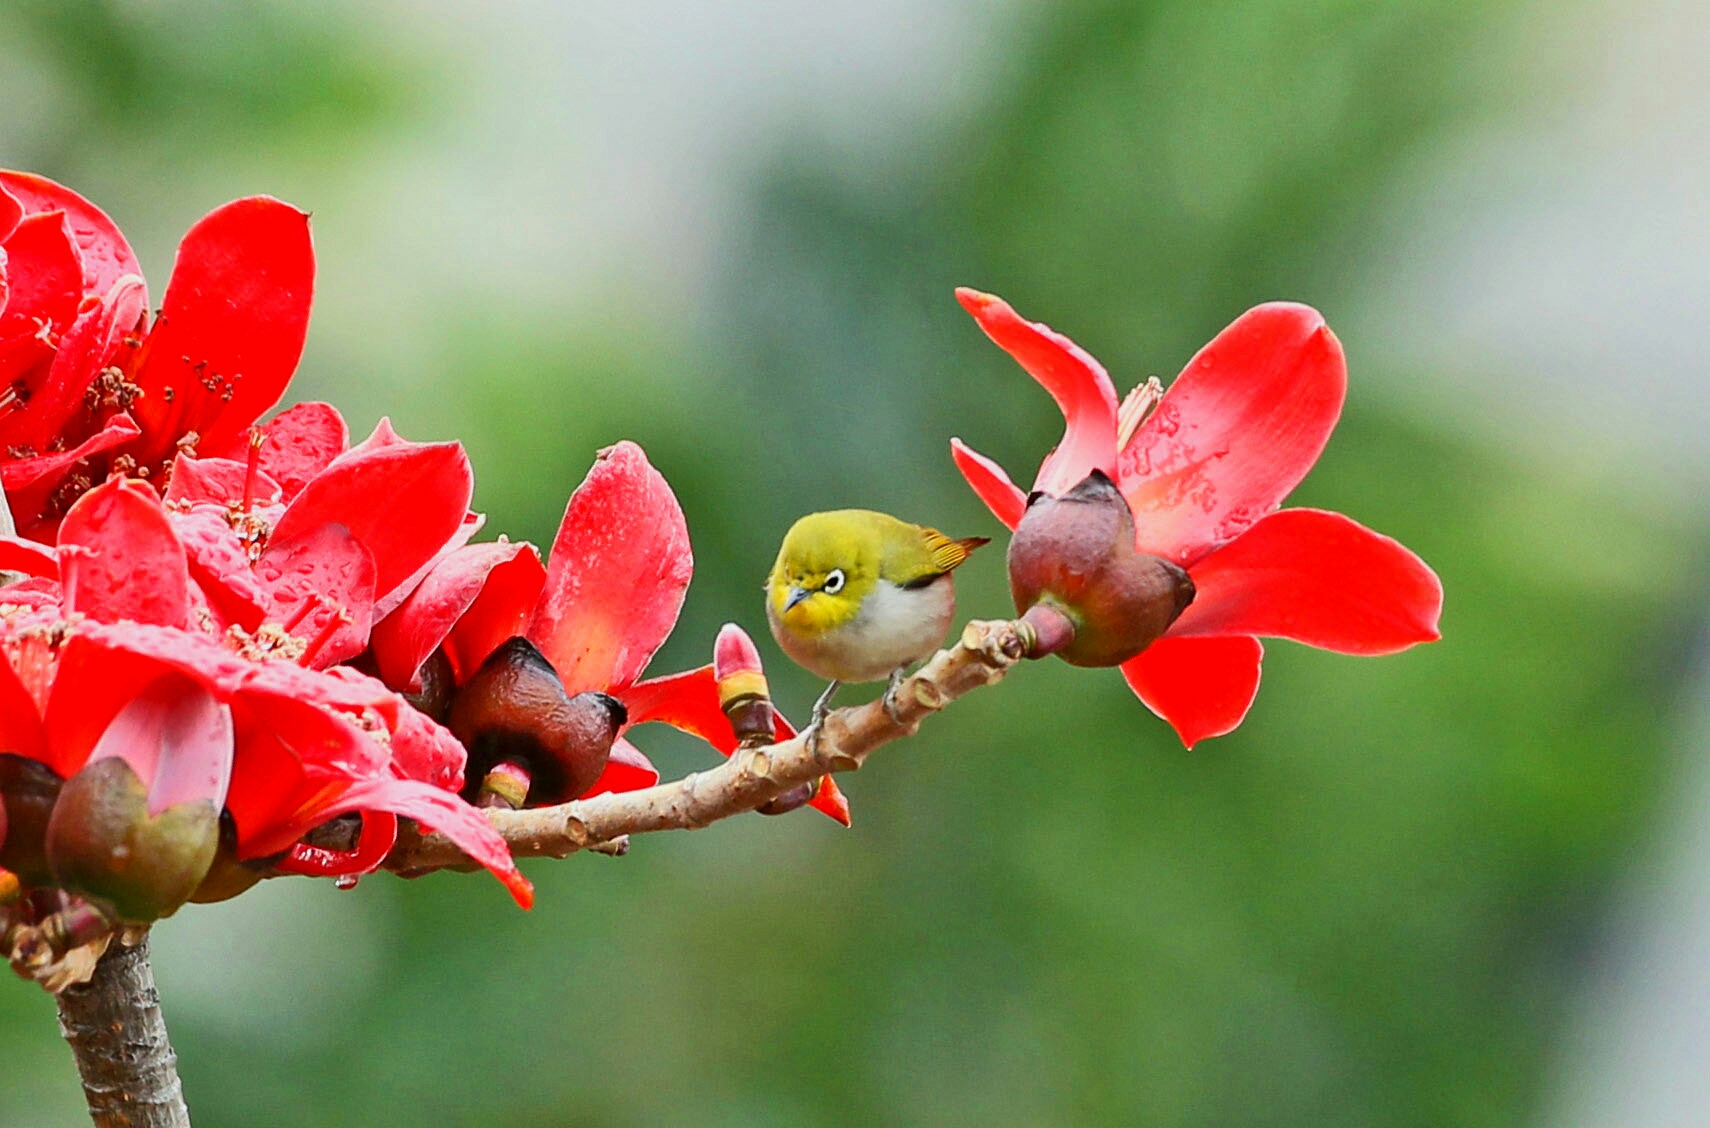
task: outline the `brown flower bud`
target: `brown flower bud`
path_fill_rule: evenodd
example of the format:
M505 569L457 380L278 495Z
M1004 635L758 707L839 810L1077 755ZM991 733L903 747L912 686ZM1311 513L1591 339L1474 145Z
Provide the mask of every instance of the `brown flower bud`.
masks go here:
M1067 663L1090 667L1113 666L1132 658L1161 636L1193 599L1194 587L1187 573L1174 563L1137 550L1132 512L1114 483L1097 469L1061 497L1036 492L1031 498L1007 550L1012 597L1020 614L1041 603L1062 612L1075 627L1072 638L1055 650Z
M466 797L473 800L488 772L502 761L522 766L531 780L527 805L536 806L568 801L585 793L604 771L612 744L628 715L621 702L605 693L587 692L569 697L551 663L527 640L516 636L498 648L453 698L446 724L468 752Z

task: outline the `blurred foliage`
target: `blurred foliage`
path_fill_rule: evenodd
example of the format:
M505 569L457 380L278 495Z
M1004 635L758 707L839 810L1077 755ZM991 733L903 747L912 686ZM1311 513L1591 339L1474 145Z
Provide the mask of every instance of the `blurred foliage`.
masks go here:
M1387 414L1378 385L1432 374L1385 371L1380 342L1349 340L1353 403L1322 462L1293 501L1341 510L1404 541L1440 569L1448 594L1444 643L1374 662L1272 645L1258 702L1242 730L1186 755L1115 677L1046 663L964 703L848 784L857 825L845 833L811 813L644 841L627 860L533 864L540 907L519 915L489 879L367 880L355 893L285 882L163 924L156 950L191 1104L206 1123L601 1125L1513 1125L1532 1112L1587 937L1669 771L1663 728L1705 577L1700 532L1669 524L1581 462L1537 463ZM957 432L1024 478L1061 428L1046 398L949 300L952 284L974 283L1077 338L1125 384L1173 370L1240 309L1273 296L1311 301L1336 318L1386 252L1370 238L1380 195L1437 138L1521 97L1502 62L1515 45L1505 5L1294 0L1273 4L1083 3L1056 5L1017 41L1012 79L950 135L912 138L870 167L797 145L757 182L698 325L684 331L637 307L573 320L460 299L425 347L450 378L435 398L390 407L408 434L455 434L470 445L493 530L545 541L594 447L626 434L642 442L676 487L689 517L699 564L685 617L655 670L703 663L717 623L733 617L759 632L758 583L787 522L806 509L863 503L973 534L993 524L949 466L945 437ZM152 5L77 27L53 58L133 57L117 78L63 71L95 118L185 98L189 82L245 87L195 119L240 124L256 146L353 145L352 126L381 129L412 69L368 71L378 45L328 9L246 37L182 75L175 35L138 26L140 9L191 22L192 6ZM46 999L23 987L0 992L0 1122L75 1107L75 1084ZM1008 606L996 554L963 572L964 610L994 615ZM644 730L639 739L671 771L707 761L692 743ZM142 113L131 144L193 144L194 135ZM804 708L815 687L774 658L779 697ZM273 112L294 75L317 90L303 107ZM46 3L31 9L46 42L70 19ZM304 375L318 389L345 375L323 354ZM64 174L94 157L69 141Z

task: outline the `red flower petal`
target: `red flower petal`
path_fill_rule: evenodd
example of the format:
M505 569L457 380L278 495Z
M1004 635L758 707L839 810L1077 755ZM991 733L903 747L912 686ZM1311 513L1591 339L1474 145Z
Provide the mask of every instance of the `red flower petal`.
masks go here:
M367 779L354 782L348 789L313 810L314 825L353 811L386 812L414 819L421 826L445 835L470 857L496 875L523 909L533 906L533 886L520 874L505 842L484 815L451 793L413 780Z
M78 249L84 273L84 292L104 293L122 276L142 272L127 242L114 223L101 210L78 194L55 182L34 174L0 170L0 190L11 195L26 213L63 212ZM4 238L5 222L0 217L0 238Z
M988 507L1001 523L1013 531L1017 526L1026 508L1026 495L1017 487L998 464L968 447L958 437L950 439L952 459L976 494Z
M4 243L25 213L21 203L8 190L6 186L7 173L0 171L0 243ZM0 267L4 266L4 252L0 249ZM3 294L4 279L0 276L0 294ZM0 306L3 306L3 298L0 298Z
M661 722L702 739L727 756L735 749L737 741L730 723L720 706L713 666L707 665L683 672L652 678L639 682L616 694L628 712L628 727L651 722Z
M659 774L646 756L626 740L620 737L614 741L605 769L593 785L581 798L586 798L608 792L627 792L653 786L658 782Z
M10 571L21 573L27 576L57 579L59 572L57 555L51 550L33 542L10 536L0 536L0 572ZM5 602L4 597L0 597L0 602Z
M847 828L853 825L848 800L838 787L833 776L829 774L821 777L819 789L808 805L813 808L820 811Z
M275 505L282 501L282 487L259 468L252 477L247 463L224 458L182 456L174 460L171 477L165 493L166 504L192 505L202 503L250 508ZM251 495L245 498L246 488Z
M50 359L63 331L74 321L83 295L83 269L65 216L57 212L26 216L5 243L8 301L0 315L0 383L11 383Z
M101 431L85 440L73 449L0 464L0 482L11 496L12 505L21 530L27 525L25 515L39 509L39 505L25 504L20 498L33 498L57 485L67 472L79 462L131 440L140 434L136 425L128 416L118 415L108 420Z
M457 682L465 681L502 642L523 633L547 575L534 546L525 542L499 542L461 547L440 560L402 604L375 627L371 643L382 679L395 688L411 691L420 689L417 678L421 665L443 642Z
M0 748L30 759L43 760L46 755L46 740L36 702L12 666L4 650L0 648Z
M292 635L318 645L300 660L319 669L355 656L366 648L373 617L376 565L367 548L342 525L331 522L285 538L274 537L254 564L255 577L270 594L269 621L290 625Z
M322 525L341 524L371 553L375 564L376 599L385 596L429 561L461 527L473 489L472 471L462 445L454 443L408 443L344 454L311 480L286 509L273 531L274 540L286 540Z
M176 536L185 547L191 577L219 619L221 628L234 624L252 631L263 622L271 605L271 597L254 574L247 546L227 521L222 510L203 505L189 512L168 512Z
M314 877L324 877L368 874L378 869L396 843L398 835L398 817L390 812L363 812L356 847L348 852L297 843L274 865L279 872Z
M50 541L54 539L59 512L53 493L83 459L121 445L137 435L137 427L127 416L119 415L111 418L102 430L72 449L10 463L0 463L0 484L10 495L9 501L20 533L38 540Z
M553 664L570 695L592 689L614 692L633 683L669 633L679 614L692 573L692 558L684 515L668 484L633 442L621 442L602 451L584 481L571 496L549 556L546 584L526 635Z
M85 401L92 382L103 369L118 362L128 335L135 333L147 314L147 290L142 278L129 274L116 282L100 300L88 305L63 334L47 376L31 398L25 411L18 413L19 429L8 432L9 442L27 444L36 449L46 449L89 409Z
M1442 601L1441 582L1427 565L1397 541L1377 533L1341 514L1310 509L1287 509L1265 517L1237 539L1203 558L1192 571L1197 597L1168 632L1171 637L1251 635L1282 637L1338 652L1365 655L1389 654L1440 637L1437 627Z
M710 665L639 682L620 695L629 713L629 726L651 722L662 722L704 740L728 758L738 745L731 725L719 704L714 667ZM848 803L830 775L826 775L811 805L847 827L851 824ZM794 738L797 729L774 707L775 740L782 741Z
M1120 667L1130 687L1153 712L1170 723L1189 750L1201 740L1232 732L1243 720L1257 692L1263 648L1258 639L1249 637L1161 639Z
M217 809L224 806L235 751L231 710L197 682L174 673L156 679L123 706L107 726L88 757L89 762L114 757L126 763L147 788L148 814L153 816L173 805L207 799Z
M60 530L58 550L66 611L106 623L127 621L175 626L185 626L190 612L190 584L186 555L157 497L149 489L127 479L113 479L84 495L68 512Z
M312 401L297 404L280 413L264 426L264 440L259 455L260 468L281 484L286 501L293 500L308 482L349 447L348 427L336 408L324 402ZM199 451L204 457L213 456L245 462L248 456L248 433L240 433L224 446L217 447L207 443L200 444Z
M412 707L400 708L398 725L391 738L392 767L403 778L419 780L455 793L461 791L464 783L467 754L462 744L446 729Z
M956 297L991 339L1012 356L1052 396L1067 419L1064 439L1042 464L1033 488L1056 494L1064 493L1095 468L1115 477L1117 458L1115 443L1118 404L1115 390L1101 365L1067 337L1055 332L1045 325L1024 320L1002 299L964 287L956 289Z
M1232 540L1278 506L1317 460L1339 417L1346 389L1346 368L1340 344L1316 311L1304 305L1271 302L1246 312L1197 353L1120 454L1118 480L1134 514L1140 548L1188 566L1217 546Z
M301 354L307 329L314 281L314 262L307 214L270 197L250 197L216 208L191 228L180 245L159 317L144 348L146 354L133 380L145 391L133 410L147 437L141 460L150 464L169 454L177 440L193 431L212 449L224 449L280 398Z

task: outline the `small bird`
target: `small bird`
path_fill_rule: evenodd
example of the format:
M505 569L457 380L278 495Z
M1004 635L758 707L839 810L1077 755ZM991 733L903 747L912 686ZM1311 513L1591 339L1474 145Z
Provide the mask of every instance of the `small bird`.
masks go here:
M885 698L888 709L905 667L931 654L945 638L955 611L953 571L990 538L957 538L871 510L847 509L810 514L797 521L786 534L766 584L768 623L779 645L797 664L832 682L814 707L813 722L822 721L839 684L890 679Z

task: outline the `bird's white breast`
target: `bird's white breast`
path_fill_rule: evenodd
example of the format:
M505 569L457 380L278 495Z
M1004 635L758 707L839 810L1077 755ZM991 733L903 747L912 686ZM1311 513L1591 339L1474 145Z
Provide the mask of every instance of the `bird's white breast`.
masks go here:
M894 669L927 657L937 649L948 631L955 613L954 584L948 574L921 588L904 588L881 579L863 601L855 619L812 640L793 638L784 647L805 668L826 678L849 682L884 680Z

